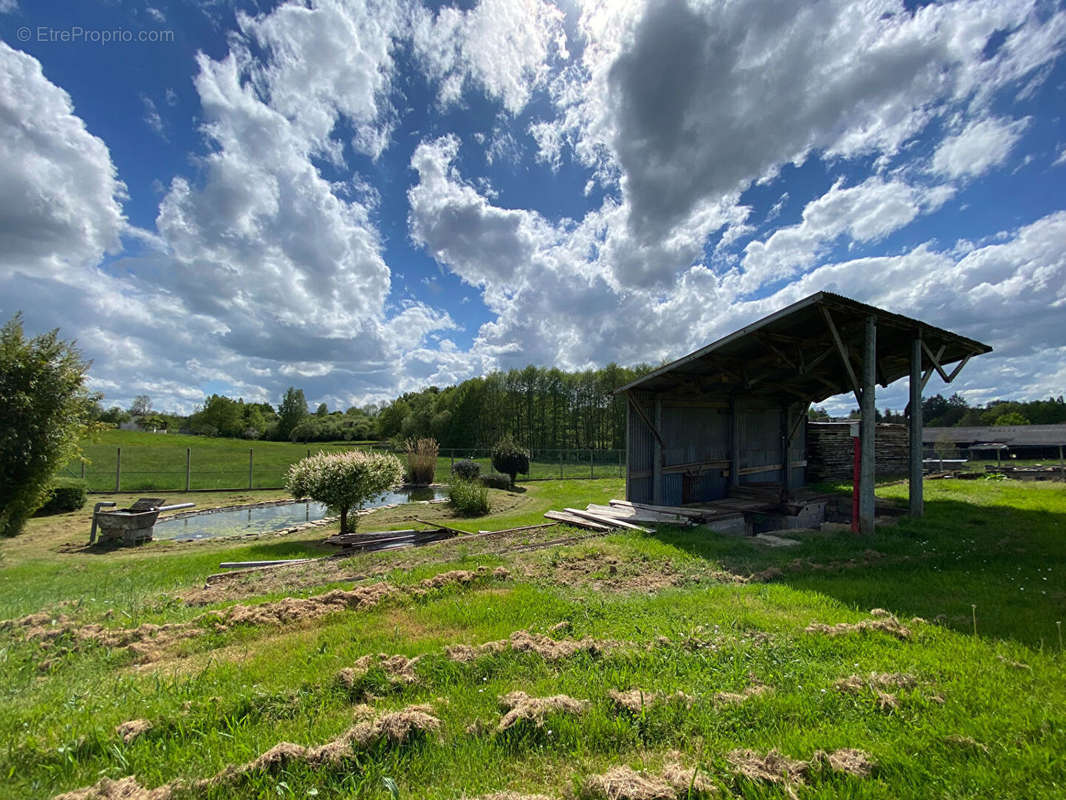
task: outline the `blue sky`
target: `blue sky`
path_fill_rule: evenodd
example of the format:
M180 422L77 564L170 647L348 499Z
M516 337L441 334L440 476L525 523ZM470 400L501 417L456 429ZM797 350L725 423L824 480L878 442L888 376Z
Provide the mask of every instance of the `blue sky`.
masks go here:
M1066 102L1066 9L1046 2L867 3L563 2L504 0L425 5L411 0L292 2L0 2L0 315L23 311L30 332L59 327L93 360L92 383L110 406L147 393L157 408L190 412L210 391L275 403L289 384L336 409L529 363L573 369L675 358L814 291L828 289L970 335L996 348L967 367L953 387L974 401L1059 395L1066 383ZM883 392L878 405L903 406L905 385Z

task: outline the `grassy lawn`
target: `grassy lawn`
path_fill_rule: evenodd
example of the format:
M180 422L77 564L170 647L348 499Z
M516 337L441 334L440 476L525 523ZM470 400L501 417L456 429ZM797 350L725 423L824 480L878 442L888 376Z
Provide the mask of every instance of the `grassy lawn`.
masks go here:
M81 444L87 462L83 473L91 492L114 492L118 471L119 489L126 491L180 491L186 488L186 457L189 450L189 488L195 490L249 488L249 463L252 468L251 489L279 488L290 465L314 452L343 450L371 443L346 442L301 444L128 431L108 430ZM531 461L528 480L622 476L621 455L607 451L595 454L594 463L590 464L588 451L560 451L546 454L546 460ZM467 455L480 464L483 474L493 471L487 451L455 451L454 455L440 456L437 463L437 480L447 482L452 462ZM78 463L66 466L63 474L72 477L82 476L82 465Z
M316 563L202 586L221 560L322 554L322 532L198 544L157 543L108 553L84 551L88 512L33 520L24 536L0 543L0 618L47 611L27 624L0 628L0 656L6 677L0 692L0 797L41 798L129 775L160 797L460 798L506 791L553 796L696 797L800 798L1054 798L1066 793L1066 685L1057 623L1066 617L1066 489L1059 485L982 481L928 482L926 519L885 526L865 540L837 530L797 535L802 545L780 550L701 529L662 528L654 535L616 535L572 541L586 533L562 527ZM404 528L416 515L472 531L541 522L543 510L621 496L620 480L531 482L518 492L492 492L492 516L457 520L445 506L418 506L376 512L360 522L361 529ZM623 766L636 771L660 793L637 795L632 772L606 791L596 777ZM501 698L517 690L552 702L510 700L517 722L508 724ZM126 743L115 726L144 719L151 729ZM864 752L850 773L833 754L847 748ZM637 703L624 711L610 693L630 690ZM232 502L229 495L199 494L198 505ZM882 488L881 496L906 498L904 485ZM667 780L679 760L683 778Z

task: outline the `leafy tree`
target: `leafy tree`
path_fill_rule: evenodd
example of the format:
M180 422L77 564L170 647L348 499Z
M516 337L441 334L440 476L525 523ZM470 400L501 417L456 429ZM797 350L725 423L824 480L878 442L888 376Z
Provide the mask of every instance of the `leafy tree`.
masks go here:
M808 410L808 419L812 421L829 421L831 418L828 412L821 406L811 406Z
M134 399L130 407L129 412L133 417L148 415L151 411L151 401L149 395L137 395Z
M307 402L302 390L289 386L284 395L278 413L279 417L278 426L278 439L289 440L293 429L308 416Z
M997 426L1010 426L1029 425L1030 421L1023 415L1017 412L1009 412L1000 415L995 420L994 424Z
M400 460L392 454L371 452L362 450L350 450L345 452L319 453L303 459L290 467L285 485L295 498L307 497L325 504L341 516L341 533L349 532L348 517L350 509L359 509L369 500L403 482L404 468Z
M510 437L505 437L493 448L491 459L494 469L509 476L511 485L515 484L517 473L528 474L529 469L530 453L516 444Z
M326 417L329 413L327 404L324 402L319 404L317 408L315 413L317 417Z
M53 478L62 466L80 454L77 442L88 429L91 412L97 398L86 393L85 380L88 366L74 345L59 339L58 329L31 339L24 336L21 314L16 314L0 331L0 536L13 536L20 532L26 520L48 499Z

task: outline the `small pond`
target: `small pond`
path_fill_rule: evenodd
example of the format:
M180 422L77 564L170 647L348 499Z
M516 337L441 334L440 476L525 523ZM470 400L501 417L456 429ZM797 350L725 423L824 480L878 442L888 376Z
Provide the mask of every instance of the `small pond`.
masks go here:
M191 540L271 532L307 522L319 520L330 515L324 505L316 502L303 501L267 506L252 507L188 515L178 519L159 521L154 528L153 538L157 540ZM365 504L364 509L404 503L437 499L446 496L447 488L409 488L388 492Z

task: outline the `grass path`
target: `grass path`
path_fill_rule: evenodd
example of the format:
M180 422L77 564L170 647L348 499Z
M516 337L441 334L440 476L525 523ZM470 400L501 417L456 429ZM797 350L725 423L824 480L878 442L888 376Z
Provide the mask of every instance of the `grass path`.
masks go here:
M175 789L174 797L452 798L499 792L588 795L590 778L622 764L657 776L674 751L723 797L880 798L1061 798L1066 774L1066 687L1055 622L1066 616L1066 491L1037 483L942 481L927 484L927 518L884 528L868 540L831 532L804 535L801 547L780 551L701 530L662 529L656 536L618 535L520 553L481 552L460 542L438 549L361 555L345 561L345 569L392 587L370 607L276 623L235 624L172 642L146 663L122 643L104 647L79 639L76 626L46 647L20 629L1 629L0 798L45 798L109 778L132 776L146 788L211 777L231 765L249 762L284 740L312 748L335 739L358 722L362 702L379 715L423 703L441 726L400 744L387 738L346 747L337 762L278 761L210 785ZM201 545L158 544L105 554L61 551L85 534L84 513L34 520L24 537L0 543L0 617L49 609L49 617L128 630L144 622L193 624L207 612L241 603L287 604L353 586L351 580L295 589L269 581L191 608L177 597L196 588L219 561L283 551L294 556L322 552L315 539L304 535ZM524 493L493 493L493 517L451 522L470 530L536 522L546 507L605 500L621 492L617 481L570 481L529 485ZM867 778L816 765L776 782L743 777L736 750L779 751L796 761L843 748L860 748L876 766ZM551 712L498 733L501 697L518 689L536 698L562 694L588 703L580 713ZM448 658L445 647L505 640L518 630L577 651L559 659L505 644L463 663ZM346 684L337 674L378 653L418 657L406 681L375 660ZM411 513L448 516L446 508L375 512L374 527L402 527ZM610 692L640 689L650 700L635 713L618 710ZM133 718L151 722L148 732L126 744L114 728ZM831 636L806 630L811 623L866 625L868 629ZM875 606L895 615L907 635L879 630ZM649 698L678 692L689 699L656 704ZM903 686L880 685L872 674L890 675ZM905 497L906 486L882 489L885 496ZM972 635L972 603L977 605L978 636ZM472 571L461 581L448 570ZM732 581L756 573L763 581Z

